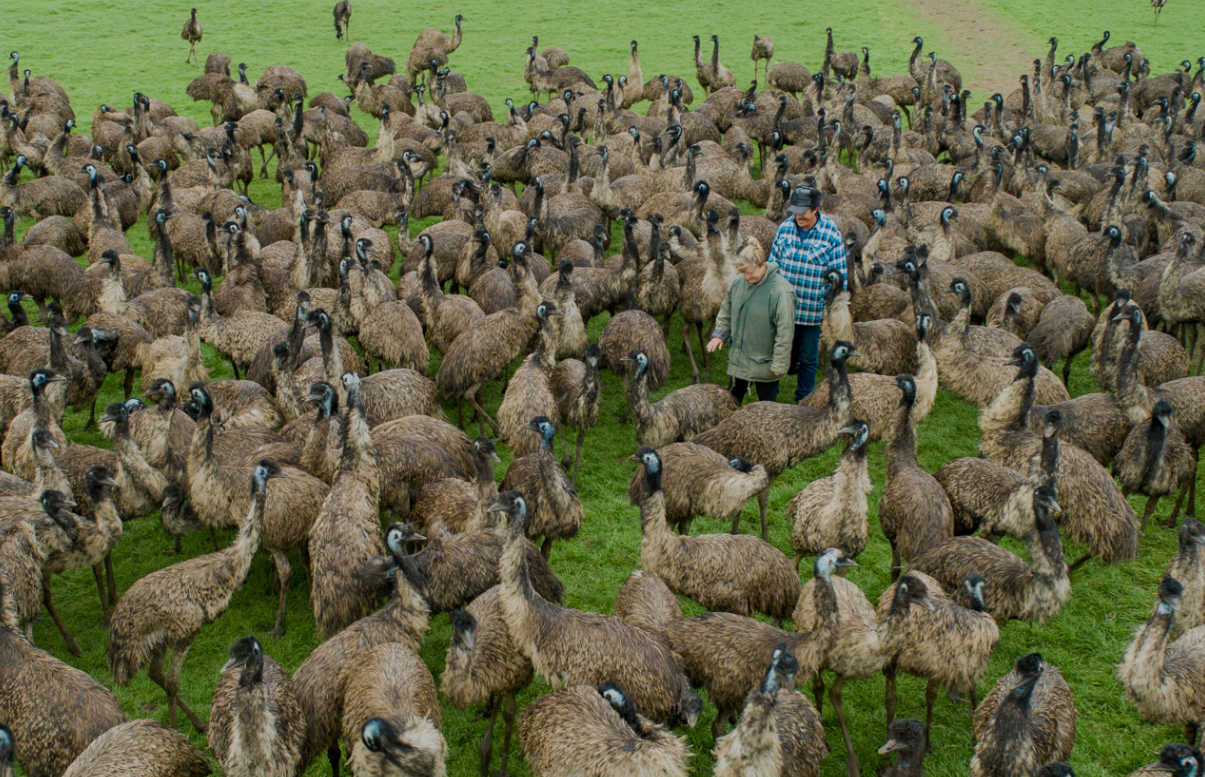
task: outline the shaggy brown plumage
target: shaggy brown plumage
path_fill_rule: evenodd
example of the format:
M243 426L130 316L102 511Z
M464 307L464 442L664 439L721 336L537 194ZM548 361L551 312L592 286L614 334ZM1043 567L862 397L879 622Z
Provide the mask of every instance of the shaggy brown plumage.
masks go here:
M114 726L94 740L79 756L64 773L62 777L126 777L135 774L145 777L204 777L211 773L210 765L204 753L192 744L184 735L154 720L140 719Z
M211 702L208 738L209 746L222 765L223 772L230 777L289 777L295 774L305 737L303 716L288 675L273 659L264 655L261 644L253 637L246 637L233 643Z
M126 685L138 670L149 662L148 676L167 692L170 724L175 729L177 706L182 709L198 731L205 731L205 724L178 696L179 676L189 649L202 627L225 612L233 595L244 583L263 531L264 507L268 480L281 476L280 468L274 461L264 460L257 466L251 479L252 487L251 509L231 546L224 550L175 564L146 576L128 589L114 610L110 627L108 652L110 670L117 684ZM164 656L169 647L173 652L168 676L163 675Z
M836 390L831 392L829 405L823 410L777 403L759 402L744 406L716 426L695 438L693 442L710 448L727 457L740 457L765 467L768 478L767 485L758 495L763 538L767 536L766 528L769 487L780 474L801 461L828 449L836 441L839 430L849 423L852 398L845 360L856 353L848 343L840 342L831 351L829 363L836 376Z
M1042 623L1057 614L1071 593L1061 541L1051 513L1058 510L1053 488L1042 486L1033 491L1032 502L1033 526L1025 531L1030 541L1032 566L1010 551L979 537L969 536L953 537L926 549L912 559L910 569L927 573L953 592L961 589L961 583L970 573L978 573L988 580L983 597L986 610L999 621L1018 619ZM963 589L954 599L964 606L971 606L971 599Z
M524 523L529 538L544 537L541 549L545 559L549 558L553 540L574 538L580 529L584 513L577 491L555 458L553 447L556 431L555 427L547 417L537 416L526 427L540 437L541 445L537 453L514 461L508 469L501 486L505 490L517 489L525 493L528 512Z
M390 774L370 766L374 762L389 764L389 754L381 754L387 747L375 740L388 738L385 733L375 734L371 721L384 718L397 733L404 732L406 760L416 765L430 764L429 774L441 774L447 755L447 747L439 730L442 726L442 714L434 681L430 671L412 647L396 643L386 643L373 648L348 665L343 673L344 692L342 720L343 740L350 748L349 766L355 774ZM398 774L414 773L402 766Z
M849 381L853 397L851 411L855 417L863 419L867 423L871 442L889 437L893 428L899 400L896 376L881 375L873 372L851 374ZM936 398L938 386L938 367L930 346L930 331L933 325L933 318L925 312L916 317L915 338L911 341L919 371L913 376L916 394L913 413L917 425L923 421L931 410ZM801 405L818 409L823 408L829 401L830 381L825 380L801 401Z
M630 575L621 588L613 607L612 615L657 637L668 640L667 630L671 622L682 617L681 606L677 597L668 587L660 576L650 571L638 570Z
M436 384L441 393L462 398L473 406L481 420L488 422L496 434L500 433L499 427L479 403L477 395L483 383L498 376L526 346L538 329L539 323L535 315L539 300L539 294L527 265L527 245L521 241L515 246L514 268L516 280L515 285L522 291L519 307L504 309L474 322L458 336L447 350L436 377Z
M536 671L547 681L556 685L585 682L618 682L624 684L635 705L653 720L669 724L682 720L693 726L702 710L702 702L692 690L681 665L666 646L642 630L612 617L560 607L543 599L533 589L522 544L527 516L527 503L520 492L508 491L500 495L495 508L508 513L510 523L501 565L501 595L507 626L516 645L531 660Z
M498 567L505 540L505 533L492 528L483 528L445 537L432 537L425 548L412 556L413 560L424 581L424 595L433 613L448 612L464 607L498 583ZM529 542L524 546L534 589L543 599L560 604L564 587L536 548ZM395 556L401 554L408 543L420 542L425 539L409 526L395 523L386 530L386 543Z
M450 702L459 709L482 704L490 711L489 723L479 748L483 770L488 771L492 756L492 734L499 709L504 704L505 733L502 763L507 764L515 721L515 695L528 686L534 674L532 664L513 642L507 628L501 602L501 589L496 585L478 597L465 609L454 612L452 618L453 633L447 652L444 671L441 677L441 689ZM495 696L502 696L501 702L495 701Z
M372 558L384 554L385 547L381 537L379 511L381 486L374 443L370 435L359 400L359 379L351 372L344 377L344 386L347 391L347 407L341 422L340 433L343 448L339 472L311 528L311 600L319 633L329 637L371 613L375 601L371 591L364 588L359 577L360 567Z
M712 613L669 621L667 633L675 653L681 657L691 682L707 690L709 699L717 706L717 717L712 726L713 737L719 738L738 712L751 685L755 685L761 670L777 648L784 645L800 658L804 666L804 677L820 671L836 639L838 620L838 603L831 584L832 574L839 567L855 566L839 549L831 549L816 559L815 568L818 581L815 594L816 619L811 631L792 633L747 617L725 613Z
M860 768L856 753L853 748L843 710L842 691L846 680L872 677L880 671L894 653L896 645L903 634L905 619L912 604L927 608L927 589L916 579L905 575L898 586L886 619L880 620L864 594L855 584L841 577L831 577L828 581L835 593L837 611L834 640L823 663L816 668L813 679L813 692L818 710L823 708L824 685L822 669L831 669L837 676L829 692L843 734L847 758L847 773L851 775ZM826 606L826 582L814 576L803 588L793 619L797 631L815 631L822 622L821 612Z
M627 400L629 409L636 418L636 436L638 445L660 448L671 443L687 441L718 424L738 409L739 405L731 393L719 386L711 384L692 385L674 391L651 404L649 398L649 356L642 350L636 349L623 360L635 362L635 372L627 387Z
M1133 558L1137 554L1138 534L1137 517L1108 473L1088 453L1069 445L1060 445L1056 487L1062 509L1058 521L1074 540L1089 545L1089 554L1110 562ZM1042 438L1028 430L1028 419L1032 407L1037 360L1035 350L1024 344L1015 351L1013 363L1020 366L1016 378L980 417L979 424L984 433L980 446L981 454L990 460L1021 472L1028 472L1043 448Z
M369 564L364 570L371 577L387 574L393 578L395 589L389 603L376 612L355 622L317 647L294 673L294 689L306 719L306 738L299 770L303 770L324 751L331 760L333 770L338 771L341 755L338 745L340 735L345 686L343 680L345 668L378 645L396 643L418 650L428 626L429 610L421 594L422 577L407 556L394 559L386 573ZM377 580L364 580L362 586L376 588Z
M559 774L571 774L594 777L685 777L689 754L686 741L643 715L618 683L609 682L600 686L576 685L546 696L528 705L519 717L518 726L526 761L533 774L548 777Z
M0 587L0 686L0 713L14 741L16 757L26 773L32 777L51 777L62 774L76 758L106 731L125 722L125 716L112 693L86 673L67 665L45 651L36 648L19 633L15 603L5 581ZM51 738L40 732L55 732Z
M829 754L820 717L807 698L792 689L800 665L786 648L775 649L764 679L749 692L740 721L734 730L717 742L714 754L716 760L715 773L718 777L738 777L751 774L778 775L794 777L817 777L820 763Z
M832 475L814 480L789 501L784 511L784 517L792 524L791 545L796 554L795 565L797 569L803 556L816 556L828 548L840 548L851 558L857 557L866 547L868 540L868 496L873 488L869 475L866 448L869 432L865 422L855 418L850 425L839 431L851 438Z
M898 586L909 580L919 580L924 586L928 607L910 608L902 625L903 631L884 670L887 681L886 707L888 722L894 720L896 705L895 677L899 673L906 673L927 679L926 696L926 737L930 737L933 708L939 687L945 686L950 694L970 693L972 706L977 704L976 687L986 670L991 654L999 640L999 629L990 615L983 611L981 594L982 578L974 575L964 581L975 604L975 609L964 608L948 597L937 581L920 572L908 572L880 596L877 611L880 622L888 617Z
M742 534L674 535L666 521L666 499L661 487L661 457L646 446L636 453L644 468L640 502L641 544L641 565L649 571L657 573L675 592L689 597L708 609L748 616L759 611L781 622L793 612L801 586L797 575L790 562L781 551L760 538Z
M1197 470L1197 459L1191 447L1187 444L1179 427L1173 420L1171 406L1161 399L1151 410L1151 416L1131 429L1114 460L1114 473L1126 493L1140 493L1147 496L1147 502L1139 529L1144 530L1148 519L1154 512L1161 498L1182 489L1186 491ZM1173 511L1168 525L1174 527L1178 511Z
M1016 695L1023 685L1033 683L1028 698L1028 725L1034 757L1032 762L1036 765L1065 760L1071 756L1076 726L1076 712L1071 690L1057 668L1045 663L1039 654L1035 653L1017 659L1014 669L1000 678L973 713L972 741L976 743L976 755L978 759L980 739L985 741L985 750L1000 746L1002 738L1024 739L1024 732L1015 730L1002 730L1010 715L1001 711L1008 697ZM1014 747L1022 743L1013 741Z
M694 518L701 514L721 520L732 519L733 533L738 532L741 513L749 500L767 487L768 479L765 468L739 458L728 460L711 449L694 443L671 443L658 451L662 467L662 485L667 523L684 535L689 534ZM635 454L631 459L640 462L630 481L628 493L629 501L634 507L641 504L644 486L644 463Z
M1200 546L1205 544L1205 526L1192 519L1186 519L1180 526L1178 551L1169 562L1165 574L1177 580L1181 585L1180 605L1175 612L1168 637L1173 640L1188 630L1205 623L1205 566L1202 562Z
M557 404L551 386L551 373L557 358L555 332L562 314L551 302L543 301L535 308L540 327L538 347L520 364L507 384L502 401L497 411L500 437L510 449L515 458L533 455L539 450L542 439L528 428L528 421L537 416L548 417L555 425L560 423Z
M884 534L892 545L892 575L897 577L902 567L901 561L910 559L954 534L953 510L945 493L933 476L920 467L917 457L917 434L913 414L916 397L916 384L911 376L901 375L896 378L902 394L896 416L894 433L885 453L887 460L887 478L883 496L880 502L879 513Z
M1181 584L1173 578L1165 577L1159 586L1159 599L1154 613L1137 631L1117 669L1118 678L1143 719L1157 723L1183 723L1187 725L1186 741L1195 741L1198 726L1205 718L1205 691L1201 688L1205 681L1205 627L1191 628L1169 645L1169 631L1183 591Z
M276 578L281 587L278 599L277 617L272 635L284 635L286 628L287 594L293 570L286 554L292 549L307 546L312 526L316 523L330 490L323 481L297 468L284 467L268 495L262 538L263 547L273 556ZM239 526L239 518L250 506L251 500L241 484L252 475L252 468L237 464L229 465L217 460L212 416L214 404L207 388L195 384L190 391L199 412L188 454L189 493L201 524L212 529ZM252 426L226 434L255 430ZM254 447L257 453L269 448Z
M663 332L653 317L641 310L626 310L610 318L599 339L599 345L602 351L604 365L615 374L622 376L626 392L636 368L635 362L624 359L637 350L643 351L648 357L647 385L650 390L658 390L667 378L670 366L670 357Z
M558 363L553 369L550 378L550 386L556 402L557 412L561 420L562 450L562 466L568 469L569 463L573 463L573 482L576 487L582 448L586 432L597 423L602 389L598 368L602 350L594 343L585 347L582 361L567 359ZM575 426L578 430L575 456L570 459L565 440L565 426Z

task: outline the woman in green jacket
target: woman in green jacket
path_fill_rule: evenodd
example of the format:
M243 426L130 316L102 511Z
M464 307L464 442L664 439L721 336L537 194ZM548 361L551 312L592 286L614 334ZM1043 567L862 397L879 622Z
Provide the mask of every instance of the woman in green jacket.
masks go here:
M716 328L706 347L709 352L714 352L728 343L730 350L728 361L729 390L740 403L752 383L760 401L775 401L779 390L779 380L788 371L794 328L796 294L790 283L780 275L776 263L766 261L765 253L755 239L738 254L736 265L743 277L736 279L729 289L716 320Z

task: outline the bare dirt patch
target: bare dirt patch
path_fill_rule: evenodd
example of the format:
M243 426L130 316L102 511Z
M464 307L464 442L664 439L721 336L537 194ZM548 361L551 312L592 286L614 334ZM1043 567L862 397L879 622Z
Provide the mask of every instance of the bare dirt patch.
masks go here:
M906 0L906 4L929 21L944 28L946 39L953 50L938 52L939 56L957 67L963 75L964 88L971 88L977 101L997 92L1007 95L1019 86L1017 79L1021 73L1030 72L1034 58L1044 55L1044 49L1039 50L1041 43L973 0Z

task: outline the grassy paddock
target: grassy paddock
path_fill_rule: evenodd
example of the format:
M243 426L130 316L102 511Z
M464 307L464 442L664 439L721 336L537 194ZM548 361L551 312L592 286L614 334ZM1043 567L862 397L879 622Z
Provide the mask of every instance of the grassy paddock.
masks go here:
M351 37L402 63L419 29L432 25L450 32L453 15L464 13L465 42L450 61L500 112L504 97L527 98L520 67L530 34L540 34L541 46L561 45L592 76L625 73L629 39L638 39L646 78L667 71L694 83L690 35L720 33L724 60L742 85L753 75L748 50L754 32L774 35L778 61L799 60L815 68L823 52L825 25L835 26L838 49L870 45L876 74L902 71L916 33L945 57L953 45L992 46L993 40L956 40L901 0L856 0L821 8L774 0L741 9L715 2L651 5L624 2L522 8L474 0L411 9L378 0L355 0ZM1092 561L1073 579L1074 595L1060 616L1043 627L1007 624L980 694L1022 654L1038 649L1063 672L1076 695L1080 717L1073 763L1087 777L1129 773L1182 734L1174 728L1149 725L1139 720L1112 673L1134 628L1150 611L1154 590L1176 539L1154 519L1136 561L1111 568ZM139 0L113 6L69 0L29 6L7 24L8 44L36 74L53 76L71 93L82 132L101 101L125 107L136 90L163 99L202 124L209 120L208 103L191 104L183 89L199 71L183 64L188 47L178 36L188 8ZM556 545L552 566L566 583L568 605L607 613L624 578L639 565L638 512L625 502L635 433L615 421L623 402L619 379L606 372L601 425L587 436L580 489L587 517L578 539ZM307 76L311 95L326 90L342 95L343 45L333 38L329 3L307 1L286 6L213 3L199 9L206 36L197 52L220 50L247 64L252 82L265 65L290 64ZM1116 41L1134 38L1159 68L1197 55L1188 37L1202 28L1205 12L1183 0L1172 0L1157 30L1151 30L1148 6L1135 0L1067 0L1054 6L1031 0L978 0L1028 37L1017 44L1039 56L1050 34L1059 35L1066 53L1085 52L1104 26L1112 26ZM279 641L265 637L275 615L270 558L261 552L227 614L202 631L189 656L182 682L182 697L197 710L207 707L231 642L252 632L262 638L268 653L292 672L317 644L303 575L295 576L289 602L289 634ZM49 618L35 625L37 643L108 684L105 639L91 573L82 570L54 580L60 610L87 653L71 657ZM920 432L920 462L931 471L955 457L977 455L976 410L943 390ZM875 750L884 742L883 681L878 678L849 684L844 705L866 774L880 765ZM965 774L971 753L969 712L941 698L927 773L944 777ZM114 560L120 589L170 562L161 555L171 540L153 518L129 523ZM889 548L877 525L877 505L885 478L881 444L869 454L873 481L871 543L850 575L874 601L888 584ZM782 509L807 482L830 473L839 453L835 449L784 474L773 489L770 508L772 542L790 549ZM445 705L450 775L474 774L483 722ZM128 716L166 718L162 692L141 673L129 686L114 689ZM438 678L450 633L447 615L435 618L421 652ZM710 709L695 731L689 731L696 774L710 775ZM840 734L828 703L823 714L833 754L822 766L827 777L845 774ZM900 716L923 715L923 683L904 677L900 692ZM82 428L87 416L69 412L63 427L73 441L108 446L108 440ZM1095 392L1083 353L1073 366L1072 394ZM673 344L670 389L689 383L689 366ZM268 207L279 207L279 188L256 180L250 196ZM128 232L137 253L152 256L142 221ZM204 346L213 379L230 377L228 363ZM207 536L185 537L184 552L190 557L208 551ZM98 404L121 399L120 377L110 376ZM496 410L501 384L486 386L487 406ZM549 690L538 681L522 697L520 706ZM527 775L516 741L511 774ZM698 532L724 531L721 523L700 518ZM357 111L356 119L375 136L376 121ZM757 521L755 505L746 511L746 531ZM605 323L605 315L590 327L595 340ZM184 723L184 730L203 748L205 740ZM723 353L712 380L723 381ZM1067 556L1077 557L1083 548L1069 544ZM311 767L309 774L327 773L324 765ZM412 224L415 235L430 222Z

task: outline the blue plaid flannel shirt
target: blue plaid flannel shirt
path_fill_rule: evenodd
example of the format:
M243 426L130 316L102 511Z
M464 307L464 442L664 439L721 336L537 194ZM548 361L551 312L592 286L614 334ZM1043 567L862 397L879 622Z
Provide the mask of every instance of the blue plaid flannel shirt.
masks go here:
M800 229L791 215L781 223L772 244L769 259L778 263L780 273L794 286L798 300L795 319L796 325L818 325L822 323L824 308L824 274L830 268L838 269L846 279L846 251L843 237L832 219L821 213L812 229L805 231Z

